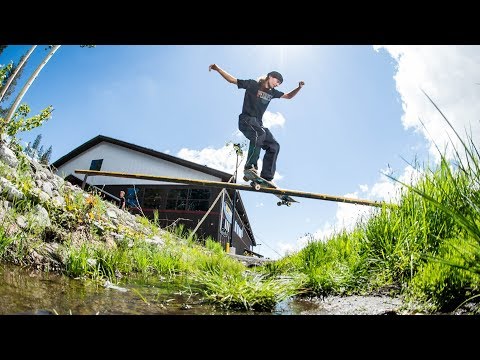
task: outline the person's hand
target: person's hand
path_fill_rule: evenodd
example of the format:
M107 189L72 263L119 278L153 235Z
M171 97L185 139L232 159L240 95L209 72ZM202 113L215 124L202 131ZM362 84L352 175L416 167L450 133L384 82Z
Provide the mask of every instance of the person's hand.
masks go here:
M304 81L300 81L299 83L299 87L302 88L305 84L305 82Z
M218 71L218 66L215 64L211 64L209 67L209 71L214 70Z

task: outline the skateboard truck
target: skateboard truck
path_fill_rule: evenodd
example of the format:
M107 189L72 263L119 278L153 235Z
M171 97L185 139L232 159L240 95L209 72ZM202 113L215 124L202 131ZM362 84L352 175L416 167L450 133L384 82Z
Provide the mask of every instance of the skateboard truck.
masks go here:
M269 181L264 179L257 174L251 171L246 171L243 178L246 182L250 181L250 185L256 190L258 191L262 188L262 184L264 185L263 187L276 189L277 187ZM291 206L292 202L299 202L287 195L274 194L281 200L277 202L278 206L284 205Z

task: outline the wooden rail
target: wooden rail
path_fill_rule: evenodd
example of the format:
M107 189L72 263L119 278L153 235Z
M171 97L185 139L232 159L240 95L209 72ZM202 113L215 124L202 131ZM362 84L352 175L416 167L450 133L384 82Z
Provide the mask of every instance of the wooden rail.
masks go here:
M209 187L223 188L227 188L247 191L271 193L273 194L284 195L322 200L339 202L378 207L387 206L392 206L392 204L382 202L358 199L339 196L333 196L324 194L276 188L276 189L263 187L259 190L255 190L252 186L248 185L233 183L181 178L177 178L165 176L149 175L144 174L126 173L107 171L86 170L78 169L74 171L77 173L86 175L84 182L86 181L86 176L104 176L128 178L178 183L192 184Z

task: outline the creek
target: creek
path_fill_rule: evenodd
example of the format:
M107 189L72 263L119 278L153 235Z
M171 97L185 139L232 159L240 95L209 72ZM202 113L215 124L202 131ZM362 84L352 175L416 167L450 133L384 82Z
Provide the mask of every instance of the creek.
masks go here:
M222 309L216 306L203 302L200 296L179 282L156 281L140 279L129 280L129 284L112 284L108 282L100 284L90 280L74 279L58 273L46 273L10 264L0 264L0 315L22 314L35 315L196 315L355 315L373 315L394 313L401 304L400 300L382 296L362 297L358 296L342 297L330 297L323 299L289 299L278 304L272 312L235 311Z

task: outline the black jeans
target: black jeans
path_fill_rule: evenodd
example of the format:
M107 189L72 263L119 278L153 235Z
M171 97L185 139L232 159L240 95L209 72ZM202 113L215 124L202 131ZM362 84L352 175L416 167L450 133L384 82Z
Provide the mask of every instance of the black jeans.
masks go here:
M279 143L277 142L268 128L263 127L263 123L255 117L251 117L244 115L239 115L239 129L250 141L249 149L246 162L246 167L253 165L257 168L257 162L260 155L260 151L261 149L265 150L262 169L260 176L268 180L272 180L274 176L276 168L276 163L280 147Z

